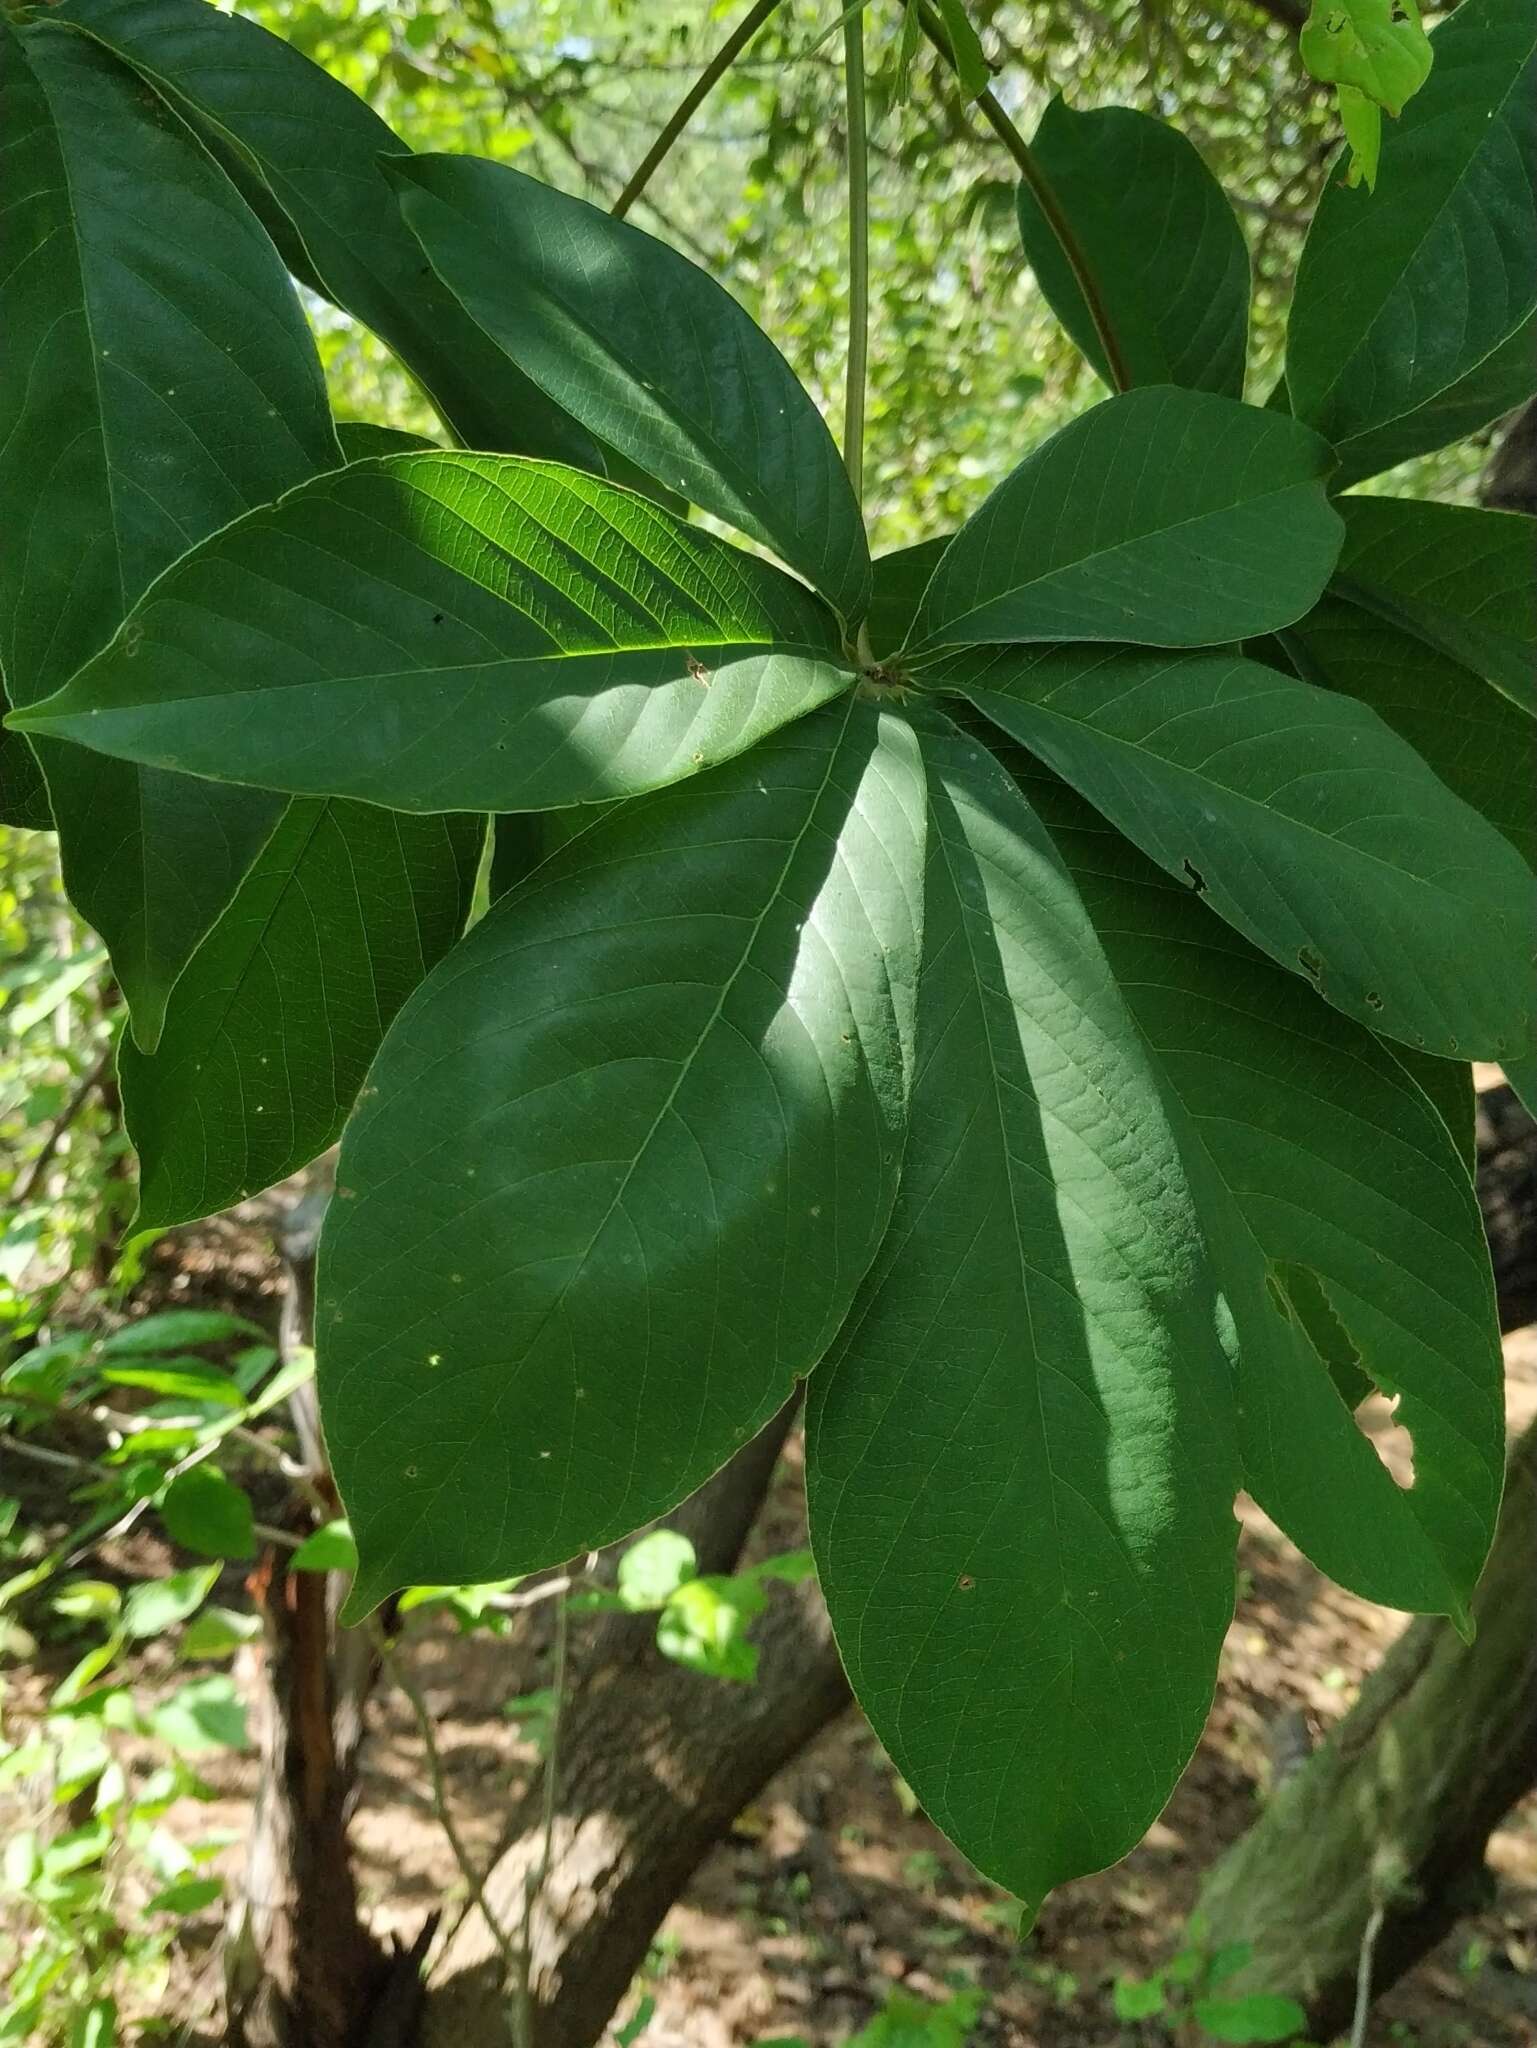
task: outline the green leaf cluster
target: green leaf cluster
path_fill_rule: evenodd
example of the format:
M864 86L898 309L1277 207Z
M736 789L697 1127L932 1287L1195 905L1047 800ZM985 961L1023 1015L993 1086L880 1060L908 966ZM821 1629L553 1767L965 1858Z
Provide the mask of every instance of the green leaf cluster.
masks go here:
M850 1679L903 1776L978 1865L1026 1901L1124 1852L1157 1813L1202 1727L1233 1594L1234 1490L1246 1484L1317 1562L1372 1597L1464 1618L1500 1499L1502 1428L1492 1289L1467 1167L1468 1061L1529 1056L1531 873L1514 780L1534 715L1524 521L1338 496L1342 487L1482 426L1530 392L1537 216L1516 148L1530 121L1531 0L1464 0L1385 150L1378 198L1332 184L1307 241L1280 404L1243 401L1249 273L1228 201L1191 147L1130 111L1049 112L1020 220L1027 260L1113 394L1033 449L954 533L873 563L852 490L813 401L732 295L666 246L504 166L405 150L294 50L193 0L72 0L0 36L0 107L25 202L5 215L0 503L34 544L0 550L0 636L16 734L36 745L77 899L104 935L136 1015L122 1076L151 1218L188 1216L292 1169L346 1128L321 1258L318 1385L358 1563L352 1613L405 1586L490 1585L611 1542L667 1512L807 1382L811 1541ZM285 268L395 346L462 445L401 448L333 425ZM659 1605L674 1655L725 1670L765 1593L678 1572ZM1395 1398L1416 1444L1413 1486L1391 1481L1351 1413L1369 1387ZM188 219L171 240L119 215L124 168ZM178 1504L214 1555L244 1536L205 1483ZM212 1692L176 1724L187 1742L224 1726ZM489 830L488 909L465 930ZM1137 181L1125 210L1107 200L1104 165Z

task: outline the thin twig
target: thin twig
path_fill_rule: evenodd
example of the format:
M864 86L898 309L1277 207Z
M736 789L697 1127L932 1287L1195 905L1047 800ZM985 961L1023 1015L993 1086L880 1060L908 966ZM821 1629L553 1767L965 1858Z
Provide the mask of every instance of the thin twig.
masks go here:
M1350 2048L1366 2048L1367 2034L1372 1996L1373 1967L1376 1945L1386 1918L1386 1904L1378 1903L1373 1909L1365 1927L1357 1964L1355 2005L1350 2038Z
M546 1883L553 1859L553 1844L558 1785L560 1728L565 1696L569 1614L564 1597L555 1608L552 1683L553 1701L543 1768L541 1852L538 1867L525 1876L521 1960L517 1983L516 2024L518 2048L533 2048L533 2018L531 1984L534 1907ZM585 1576L590 1574L593 1560L590 1554Z
M623 220L702 102L779 5L779 0L757 0L730 34L677 105L611 209L613 216Z
M856 502L862 505L865 411L869 329L869 167L862 11L856 10L844 23L845 78L848 126L849 328L845 386L844 459Z
M975 106L1010 154L1059 245L1077 283L1101 347L1110 381L1117 392L1128 390L1132 381L1117 337L1086 255L1031 149L990 89L985 89L976 97ZM917 0L919 19L925 35L952 70L957 70L955 55L943 25L928 0Z
M5 1452L59 1469L67 1469L92 1478L110 1480L121 1477L120 1473L102 1464L20 1439L13 1435L6 1439ZM254 1531L266 1540L287 1548L298 1548L302 1540L291 1532L257 1521L252 1524ZM97 1547L112 1532L108 1531L94 1539L89 1547ZM78 1549L69 1562L83 1554Z
M82 1078L54 1122L42 1146L13 1186L11 1200L18 1210L26 1204L52 1161L60 1145L110 1064L113 1049L109 1044Z
M379 1660L408 1701L421 1738L428 1768L433 1809L461 1875L496 1944L509 1980L515 1981L521 1967L516 1948L492 1909L481 1877L473 1864L453 1819L440 1755L428 1707L404 1659L396 1655L395 1646L376 1620L370 1624Z

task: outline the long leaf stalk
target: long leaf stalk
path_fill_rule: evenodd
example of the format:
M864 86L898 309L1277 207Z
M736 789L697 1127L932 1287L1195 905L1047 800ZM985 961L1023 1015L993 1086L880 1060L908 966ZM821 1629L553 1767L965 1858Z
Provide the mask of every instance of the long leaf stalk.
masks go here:
M664 160L698 108L779 5L779 0L755 0L680 100L611 208L612 216L623 219L642 194L653 174Z
M1043 174L1031 148L990 89L983 90L974 101L978 110L1008 151L1061 248L1081 292L1116 391L1129 389L1132 379L1092 267L1047 178ZM954 51L943 23L928 0L917 0L917 10L924 34L948 66L958 72Z
M848 128L849 228L849 333L846 367L844 430L844 459L856 501L863 505L863 463L869 330L869 161L863 35L863 11L856 11L844 24L845 73Z

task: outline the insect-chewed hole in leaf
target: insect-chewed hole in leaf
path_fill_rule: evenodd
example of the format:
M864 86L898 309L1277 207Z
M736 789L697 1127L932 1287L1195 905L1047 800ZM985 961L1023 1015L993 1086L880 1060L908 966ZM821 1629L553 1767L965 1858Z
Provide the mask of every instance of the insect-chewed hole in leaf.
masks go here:
M1318 1276L1307 1267L1272 1261L1265 1280L1273 1307L1297 1326L1359 1428L1396 1484L1407 1490L1414 1485L1414 1445L1411 1433L1397 1417L1399 1395L1380 1382L1367 1364Z
M1300 969L1318 989L1322 990L1324 974L1324 961L1312 948L1305 946L1299 950L1297 957Z
M1355 1410L1355 1422L1371 1444L1380 1461L1397 1485L1404 1490L1411 1489L1415 1482L1413 1437L1408 1429L1398 1418L1399 1396L1375 1388Z
M1206 887L1204 876L1187 858L1182 861L1183 872L1193 891L1198 894L1203 893Z

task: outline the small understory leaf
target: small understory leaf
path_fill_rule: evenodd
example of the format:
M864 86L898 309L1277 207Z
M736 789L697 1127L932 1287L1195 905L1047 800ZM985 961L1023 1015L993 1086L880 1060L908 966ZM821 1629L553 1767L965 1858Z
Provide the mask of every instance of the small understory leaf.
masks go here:
M503 896L409 1002L390 1031L345 1139L322 1251L318 1370L330 1449L362 1559L354 1612L406 1583L488 1579L548 1565L627 1533L686 1496L768 1417L824 1353L880 1241L894 1196L905 1118L921 908L923 779L910 729L851 697L679 788L617 807Z
M916 1080L901 1192L887 1241L830 1358L812 1378L808 1398L808 1486L813 1544L845 1666L876 1731L928 1811L986 1874L1034 1904L1055 1884L1112 1861L1135 1842L1166 1800L1206 1715L1231 1599L1236 1462L1230 1377L1218 1343L1215 1303L1177 1153L1153 1080L1074 888L1028 804L984 748L931 713L919 720L931 800Z
M585 472L513 458L436 452L354 462L232 525L184 558L154 586L110 646L30 719L33 726L136 760L303 794L347 796L413 811L517 811L600 801L678 780L723 759L848 687L849 670L833 615L800 584L770 565Z
M1531 876L1509 842L1443 785L1415 752L1364 705L1233 654L1050 649L973 651L935 674L1053 769L1177 879L1198 871L1203 902L1290 971L1302 974L1331 1003L1370 1028L1447 1057L1496 1059L1526 1043L1533 996L1528 966Z

